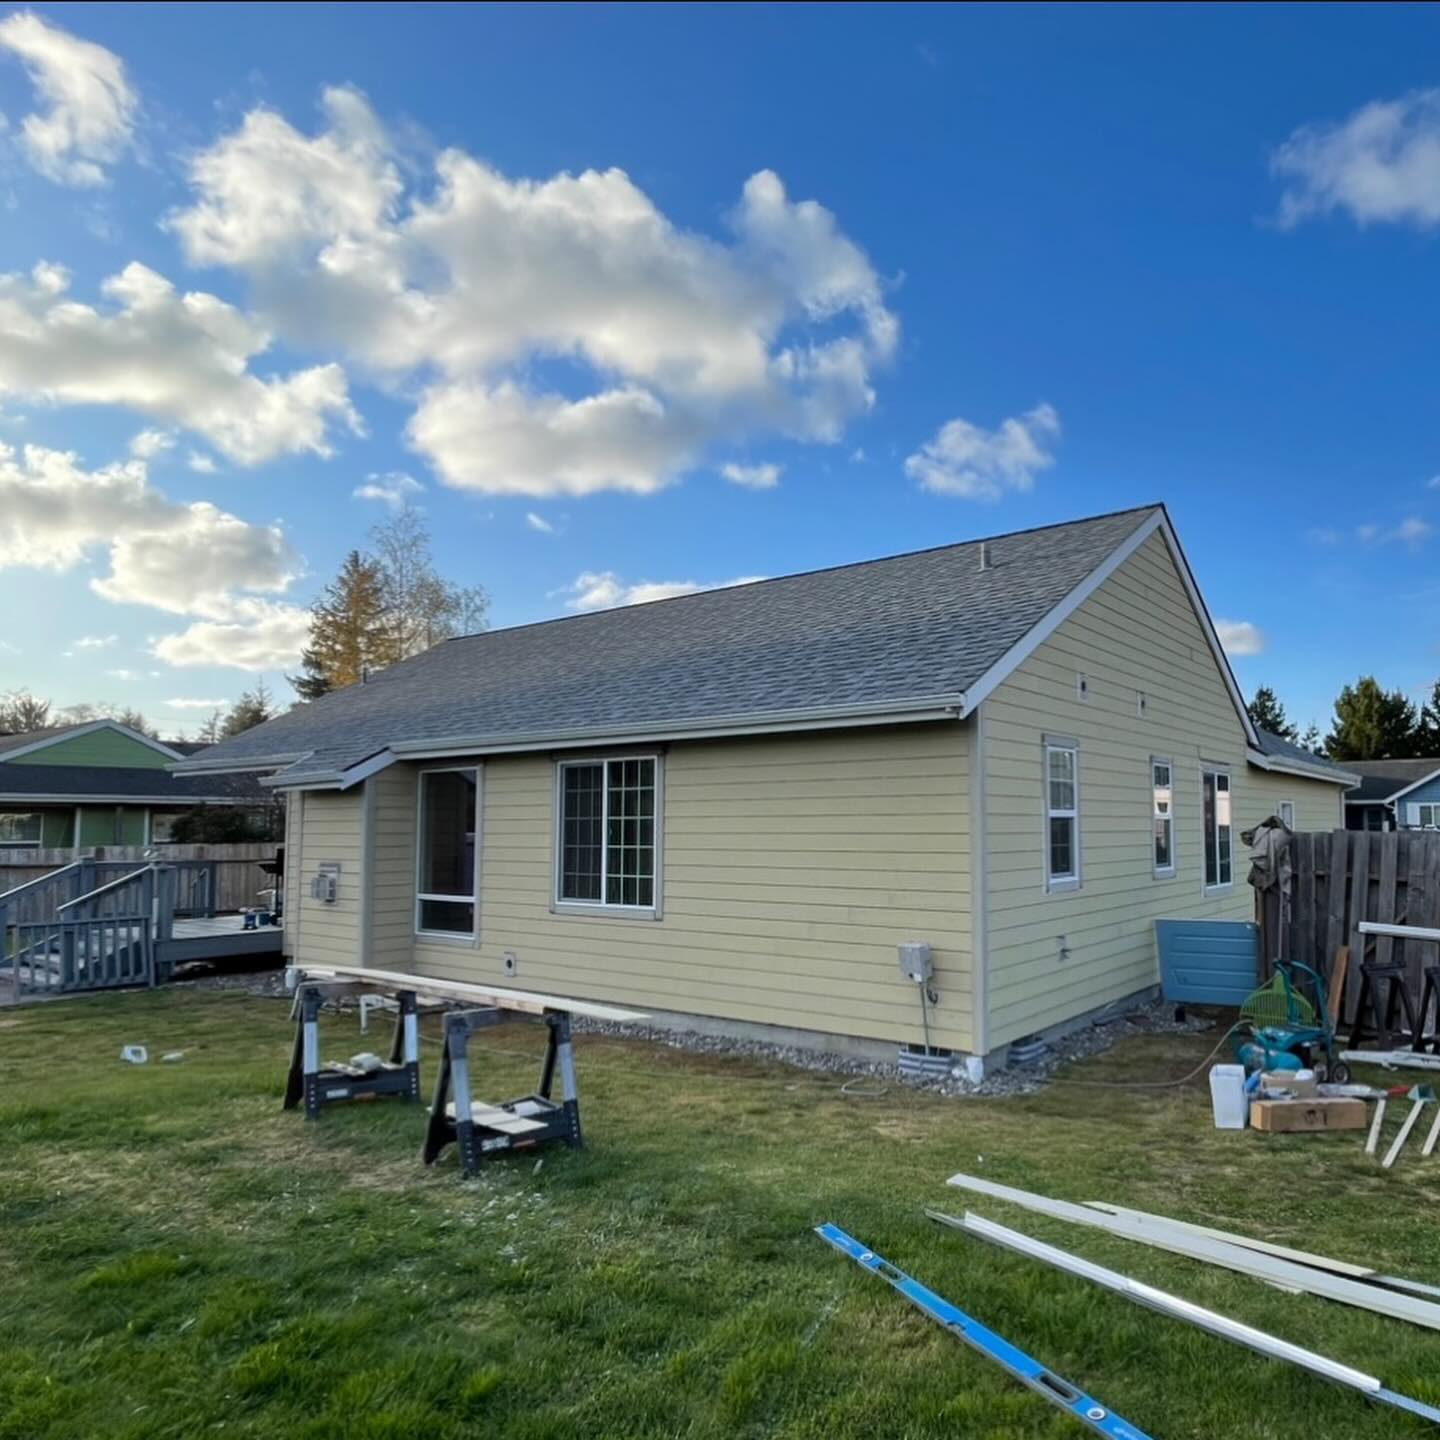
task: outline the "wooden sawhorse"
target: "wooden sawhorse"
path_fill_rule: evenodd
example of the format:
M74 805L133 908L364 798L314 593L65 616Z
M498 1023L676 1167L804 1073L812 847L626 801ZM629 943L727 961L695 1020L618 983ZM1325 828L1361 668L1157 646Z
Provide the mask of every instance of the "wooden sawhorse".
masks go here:
M316 1119L323 1105L349 1100L394 1095L409 1103L420 1100L419 1046L416 992L406 989L396 990L398 1009L390 1059L377 1071L359 1074L351 1069L321 1068L319 1057L318 1018L325 1000L374 992L367 982L303 982L295 997L297 1026L283 1105L288 1111L303 1103L307 1119Z
M499 1104L477 1103L472 1099L468 1047L471 1035L500 1023L506 1014L497 1007L449 1012L444 1019L444 1047L422 1153L423 1162L432 1165L447 1145L455 1142L464 1174L475 1174L487 1157L558 1141L577 1149L583 1146L568 1011L546 1010L541 1018L549 1030L537 1088L531 1095ZM558 1103L552 1098L557 1067L560 1075L561 1097Z

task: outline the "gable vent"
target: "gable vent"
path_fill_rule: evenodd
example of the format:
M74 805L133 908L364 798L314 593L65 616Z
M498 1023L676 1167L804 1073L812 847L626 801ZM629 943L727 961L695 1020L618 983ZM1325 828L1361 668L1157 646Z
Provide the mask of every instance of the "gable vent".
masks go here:
M979 569L985 571L994 568L993 555L989 541L981 541L979 548Z

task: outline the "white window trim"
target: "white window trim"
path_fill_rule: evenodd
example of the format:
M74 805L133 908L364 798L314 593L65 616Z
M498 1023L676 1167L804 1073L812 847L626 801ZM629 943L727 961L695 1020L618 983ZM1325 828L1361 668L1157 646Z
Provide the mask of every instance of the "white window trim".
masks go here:
M557 915L648 920L660 920L663 916L664 755L657 751L623 752L568 756L554 763L551 910ZM564 771L571 766L601 764L626 760L650 760L654 766L654 850L653 905L631 906L604 902L608 846L605 842L605 817L602 809L601 877L601 901L566 900L561 897L563 854L563 789ZM608 805L608 781L607 777L601 785Z
M1201 827L1201 860L1200 871L1202 894L1206 896L1224 895L1232 892L1234 888L1235 856L1235 837L1233 771L1228 764L1201 760L1199 771L1199 791ZM1206 774L1226 777L1231 804L1230 841L1230 880L1212 885L1206 883L1205 870L1210 838L1206 827L1204 799L1204 783ZM1218 870L1218 837L1217 833L1217 874ZM1218 809L1218 789L1217 785L1217 813Z
M1440 802L1413 802L1415 821L1414 828L1425 830L1440 828ZM1431 818L1428 826L1424 821L1423 812L1427 810L1431 811Z
M1177 855L1176 844L1177 832L1175 808L1175 769L1172 761L1166 756L1152 755L1150 759L1150 777L1151 821L1149 843L1153 879L1173 879L1177 873ZM1155 822L1161 818L1155 803L1155 768L1164 765L1169 773L1170 808L1168 816L1169 828L1169 865L1159 866L1155 861L1154 830Z
M1277 803L1276 816L1293 832L1295 828L1295 804L1293 800L1283 799ZM1284 812L1288 807L1289 813L1289 819L1287 820Z
M1042 749L1042 854L1045 894L1074 892L1082 887L1082 869L1080 803L1081 799L1080 748L1078 740L1068 737L1044 735ZM1050 756L1054 752L1069 752L1073 758L1074 792L1075 804L1073 810L1053 810L1050 803ZM1059 876L1051 875L1050 822L1052 818L1070 818L1073 822L1073 873Z
M415 936L426 941L473 946L479 943L481 932L481 888L483 821L483 765L477 763L429 766L416 771L416 813L413 923ZM420 890L421 868L424 856L424 777L427 773L474 773L476 782L475 813L474 873L472 877L472 896L441 895ZM420 925L421 906L423 901L464 903L468 899L473 901L473 932L425 930Z

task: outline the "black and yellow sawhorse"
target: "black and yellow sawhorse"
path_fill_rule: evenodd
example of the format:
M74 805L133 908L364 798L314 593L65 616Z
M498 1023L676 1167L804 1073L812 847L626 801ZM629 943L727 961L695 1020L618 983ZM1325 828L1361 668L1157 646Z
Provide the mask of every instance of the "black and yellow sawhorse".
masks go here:
M526 1097L498 1104L476 1103L471 1094L469 1042L474 1033L498 1025L515 1013L496 1008L451 1011L444 1016L444 1046L422 1154L425 1164L433 1164L448 1144L455 1142L464 1174L475 1174L486 1158L559 1141L577 1150L583 1145L568 1011L547 1009L540 1017L549 1032L536 1090ZM557 1069L560 1082L560 1100L553 1099Z
M317 1118L322 1107L332 1103L394 1095L409 1103L420 1101L419 1048L417 998L414 990L398 989L396 1023L389 1060L377 1071L357 1075L350 1069L322 1068L319 1058L318 1018L325 1001L375 993L372 984L352 981L304 982L298 988L295 1004L297 1026L284 1098L284 1109L293 1109L303 1103L307 1120Z

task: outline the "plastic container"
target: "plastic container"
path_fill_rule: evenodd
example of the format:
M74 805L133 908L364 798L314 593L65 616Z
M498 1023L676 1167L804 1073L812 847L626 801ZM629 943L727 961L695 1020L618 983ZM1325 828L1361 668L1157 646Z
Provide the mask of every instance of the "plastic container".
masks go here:
M1246 1076L1244 1066L1237 1064L1217 1064L1210 1069L1210 1081L1214 1122L1216 1129L1244 1129L1247 1123Z

